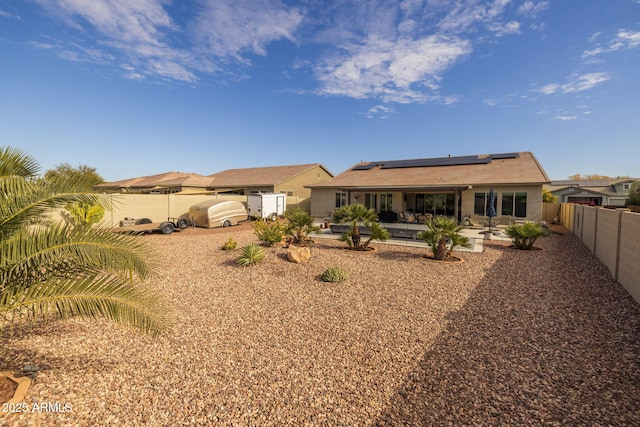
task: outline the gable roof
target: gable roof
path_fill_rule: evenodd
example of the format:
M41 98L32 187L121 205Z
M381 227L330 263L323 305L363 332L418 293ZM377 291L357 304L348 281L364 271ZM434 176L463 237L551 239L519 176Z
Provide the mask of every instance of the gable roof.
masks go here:
M454 157L364 162L356 165L326 182L307 185L311 188L393 188L397 189L426 188L447 188L474 185L544 184L551 181L531 151L518 153L486 154Z
M192 173L172 172L140 177L105 183L96 185L97 188L122 188L141 189L159 187L174 187L178 186L185 187L199 187L206 188L211 181L210 177Z
M324 166L318 163L308 164L279 166L257 167L250 168L230 169L226 170L210 175L210 187L214 188L233 187L253 187L277 185L285 182L315 168L319 167L326 171L329 176L334 177Z

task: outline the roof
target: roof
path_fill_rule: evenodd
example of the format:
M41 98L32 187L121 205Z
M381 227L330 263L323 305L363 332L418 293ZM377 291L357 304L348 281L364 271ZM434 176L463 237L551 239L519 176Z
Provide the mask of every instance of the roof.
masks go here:
M192 173L174 172L165 173L128 179L124 180L99 184L95 187L102 188L148 188L161 187L163 188L181 186L182 187L201 187L206 188L211 181L210 177Z
M640 180L637 178L611 178L613 179L581 180L552 180L547 187L550 192L558 194L560 193L571 194L572 192L566 190L573 190L573 193L585 191L591 193L599 194L609 196L626 196L628 192L624 191L621 193L617 191L616 186L625 183L632 183Z
M210 185L212 188L235 187L249 187L268 186L281 184L302 174L315 168L319 167L326 171L329 176L334 177L324 166L318 163L308 164L279 166L257 167L249 168L231 169L225 170L208 176L212 179Z
M328 181L307 186L311 188L379 188L407 189L416 188L458 188L476 185L544 184L551 181L531 151L518 153L484 154L454 157L366 162L358 164Z

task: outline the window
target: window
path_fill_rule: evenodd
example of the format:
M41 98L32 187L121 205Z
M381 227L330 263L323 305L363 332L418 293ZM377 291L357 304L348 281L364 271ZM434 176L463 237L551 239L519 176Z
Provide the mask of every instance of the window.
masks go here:
M512 192L510 193L502 193L502 207L501 214L505 216L510 216L524 218L526 217L527 197L527 192Z
M488 207L489 201L489 192L485 193L475 193L474 198L474 214L482 216L487 216ZM494 199L494 208L497 213L497 193ZM504 204L503 209L504 211Z
M514 193L502 193L502 207L501 214L504 216L515 216L513 215L514 209Z
M377 209L377 193L365 193L364 203L365 207L370 208Z
M340 192L335 194L335 207L338 208L347 205L347 193L345 192Z
M631 184L629 183L624 183L623 186L623 190L627 191L630 190L631 186Z
M392 209L392 204L393 206L392 200L393 196L392 193L384 193L380 195L380 211L391 211Z

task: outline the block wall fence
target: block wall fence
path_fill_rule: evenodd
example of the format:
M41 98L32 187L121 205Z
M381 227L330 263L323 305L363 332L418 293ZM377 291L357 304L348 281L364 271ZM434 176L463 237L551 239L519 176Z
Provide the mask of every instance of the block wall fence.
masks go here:
M160 222L165 221L169 218L178 218L183 215L188 215L191 206L202 201L215 199L240 201L246 205L247 195L229 195L225 194L201 195L166 194L109 194L105 196L110 198L113 208L106 212L101 224L105 226L119 226L121 221L126 217L131 218L148 218L153 222ZM287 196L287 207L299 207L308 211L310 204L309 200L293 196Z
M624 208L612 209L567 203L562 203L558 215L559 222L580 239L596 257L602 261L609 270L613 278L624 287L635 300L640 303L640 213Z

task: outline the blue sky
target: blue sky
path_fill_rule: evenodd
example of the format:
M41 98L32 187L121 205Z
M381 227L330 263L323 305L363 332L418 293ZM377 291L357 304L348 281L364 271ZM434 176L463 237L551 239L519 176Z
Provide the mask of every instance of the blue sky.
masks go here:
M62 163L93 166L108 181L172 171L193 172L206 175L231 168L322 162L335 175L360 161L437 157L532 150L552 180L578 173L639 177L640 169L640 0L351 0L192 0L0 0L0 145L17 146L38 159L44 171Z

